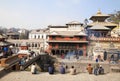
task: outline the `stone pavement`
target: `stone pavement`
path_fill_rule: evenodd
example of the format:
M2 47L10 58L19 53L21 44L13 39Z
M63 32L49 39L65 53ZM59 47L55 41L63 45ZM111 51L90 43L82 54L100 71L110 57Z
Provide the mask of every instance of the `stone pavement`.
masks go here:
M0 81L120 81L120 73L109 73L104 75L100 75L96 76L92 74L90 75L87 73L80 73L76 75L71 75L67 73L68 74L61 74L57 73L53 75L50 75L46 72L40 72L40 73L35 75L31 74L31 72L26 71L22 71L20 72L12 72L1 78Z

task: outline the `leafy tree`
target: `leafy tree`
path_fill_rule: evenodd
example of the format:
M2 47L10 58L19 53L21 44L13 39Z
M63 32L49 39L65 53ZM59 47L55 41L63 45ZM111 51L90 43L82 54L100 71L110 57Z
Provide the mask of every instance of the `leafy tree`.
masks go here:
M112 14L110 14L110 17L106 20L117 24L119 24L120 20L120 11L117 11Z

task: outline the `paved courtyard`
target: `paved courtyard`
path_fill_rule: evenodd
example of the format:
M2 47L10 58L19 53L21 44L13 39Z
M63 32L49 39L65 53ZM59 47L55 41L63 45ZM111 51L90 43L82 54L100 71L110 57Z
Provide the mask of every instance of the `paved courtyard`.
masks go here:
M90 75L87 73L80 73L76 75L65 74L61 74L57 73L53 75L50 75L46 72L42 72L38 74L34 75L30 73L32 72L24 71L20 71L22 72L12 72L1 78L0 81L120 81L120 73L109 73L104 75L100 75L96 76L92 74Z

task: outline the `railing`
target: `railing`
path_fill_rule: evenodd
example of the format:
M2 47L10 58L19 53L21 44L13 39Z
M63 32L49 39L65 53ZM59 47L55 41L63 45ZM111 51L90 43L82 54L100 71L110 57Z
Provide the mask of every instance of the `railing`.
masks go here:
M63 41L86 41L86 38L80 38L82 39L77 38L79 39L50 39L50 41L58 41L56 40Z
M99 41L97 40L102 41L117 41L115 42L120 41L120 38L112 37L98 37L100 38L93 37L88 38L91 40L94 40Z
M20 58L18 58L18 55L12 55L14 56L10 56L7 58L2 58L0 61L0 62L1 67L4 67L6 69L13 66L14 65L20 61Z
M23 65L21 70L24 70L25 69L34 62L42 56L38 55L34 57L28 61Z

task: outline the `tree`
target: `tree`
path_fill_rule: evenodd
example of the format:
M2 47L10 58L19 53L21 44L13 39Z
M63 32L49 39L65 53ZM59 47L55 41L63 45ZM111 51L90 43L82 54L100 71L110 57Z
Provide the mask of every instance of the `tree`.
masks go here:
M110 14L110 17L106 20L117 24L119 24L120 20L120 11L116 11L112 14Z

